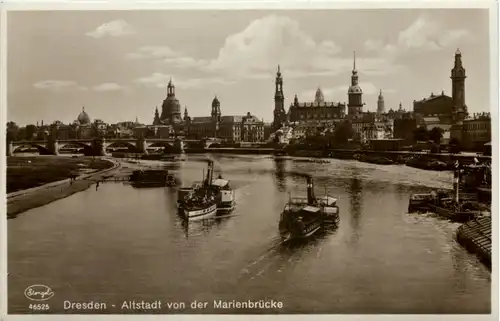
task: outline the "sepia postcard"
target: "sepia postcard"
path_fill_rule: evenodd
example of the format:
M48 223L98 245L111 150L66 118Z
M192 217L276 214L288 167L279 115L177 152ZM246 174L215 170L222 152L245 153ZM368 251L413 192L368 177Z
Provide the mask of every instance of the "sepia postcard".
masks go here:
M492 1L435 3L330 2L272 3L178 3L164 6L136 3L134 7L69 5L34 6L4 3L1 16L1 95L5 181L5 217L2 221L1 320L16 320L34 316L46 320L87 316L89 320L129 317L140 320L149 315L172 318L264 317L345 319L413 315L413 319L498 320L498 251L497 244L498 184L498 4Z

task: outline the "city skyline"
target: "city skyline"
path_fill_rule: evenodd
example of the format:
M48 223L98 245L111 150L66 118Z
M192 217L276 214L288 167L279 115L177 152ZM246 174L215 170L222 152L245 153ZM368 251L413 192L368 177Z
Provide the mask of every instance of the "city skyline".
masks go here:
M469 113L490 112L489 37L488 11L484 9L424 9L418 10L391 9L379 10L196 11L128 11L8 12L8 30L8 119L22 125L60 120L66 123L74 121L84 105L90 117L110 123L138 119L141 123L152 124L156 105L160 109L162 101L166 96L166 85L171 78L183 110L186 105L191 116L206 116L210 114L212 98L216 95L220 99L222 115L243 115L249 112L270 123L273 115L274 76L279 63L284 81L285 106L287 110L296 93L300 101L313 101L317 87L321 88L327 101L347 102L347 93L353 61L352 52L356 50L356 63L366 111L376 111L379 91L384 93L386 111L398 108L400 101L407 110L412 110L413 100L419 100L433 93L451 95L450 73L457 47L461 50L466 71L465 98Z

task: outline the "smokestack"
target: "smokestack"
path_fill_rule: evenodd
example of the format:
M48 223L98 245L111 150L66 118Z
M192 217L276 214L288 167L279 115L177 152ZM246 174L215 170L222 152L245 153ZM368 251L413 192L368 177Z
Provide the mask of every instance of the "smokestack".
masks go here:
M314 191L314 186L313 182L312 177L308 176L307 179L307 194L308 204L310 205L314 204L315 200Z
M208 169L206 178L206 182L207 186L210 186L212 184L213 176L213 161L209 160L208 163Z
M214 165L213 161L210 161L209 165L210 171L210 177L209 184L212 185L213 179Z

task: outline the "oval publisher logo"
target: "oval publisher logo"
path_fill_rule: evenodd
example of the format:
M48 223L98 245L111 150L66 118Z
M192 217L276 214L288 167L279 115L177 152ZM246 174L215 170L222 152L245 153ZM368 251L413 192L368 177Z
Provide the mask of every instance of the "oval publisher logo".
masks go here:
M32 285L25 289L24 295L27 299L35 301L45 301L49 299L54 296L54 292L50 289L50 287L43 285Z

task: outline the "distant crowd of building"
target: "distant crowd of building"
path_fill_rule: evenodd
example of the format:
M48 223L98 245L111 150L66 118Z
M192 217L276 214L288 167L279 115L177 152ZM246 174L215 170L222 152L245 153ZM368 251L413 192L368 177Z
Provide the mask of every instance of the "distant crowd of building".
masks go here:
M42 139L49 134L61 139L101 137L109 138L150 137L162 138L183 137L191 139L218 138L227 142L263 142L277 139L283 143L328 131L333 132L338 125L348 122L352 128L353 140L365 143L375 140L401 140L408 144L414 143L414 133L417 128L422 127L430 131L437 126L443 134L442 143L446 144L454 141L465 149L473 149L491 141L491 118L489 113L484 113L469 115L465 101L465 70L462 64L461 52L456 50L454 66L451 70L452 96L446 96L443 90L440 94L431 93L429 97L413 102L413 111L406 111L400 102L399 108L386 110L382 89L378 96L376 112L364 111L363 91L358 82L358 73L354 55L351 83L347 93L348 97L347 103L325 101L322 91L319 87L312 102L300 102L297 94L286 112L283 88L283 78L279 65L276 76L275 86L273 123L268 124L249 112L244 115L222 115L220 100L215 96L212 102L210 116L202 117L190 117L186 106L181 114L181 105L175 93L175 87L171 79L167 86L167 95L161 106L161 113L157 107L151 124L142 124L138 121L107 124L97 119L92 122L84 108L72 124L63 124L59 120L49 125L39 124L26 126L18 136L23 139Z
M351 84L348 90L348 103L334 102L326 102L320 87L316 92L314 102L300 102L296 94L287 112L284 106L283 79L279 65L276 77L274 119L272 127L274 133L279 133L279 139L284 143L296 139L302 138L308 135L334 131L337 126L347 121L353 129L353 140L365 143L375 140L400 140L407 144L415 143L415 131L419 128L424 128L430 132L437 126L442 134L441 144L453 143L459 145L464 149L479 149L485 144L491 141L491 117L489 113L482 113L469 115L465 101L465 84L466 74L462 62L462 53L457 49L453 68L451 69L452 91L452 97L445 95L444 91L438 94L431 93L429 97L413 101L413 111L406 111L400 102L399 108L386 111L382 89L378 96L376 112L364 111L363 92L358 82L358 74L355 56L352 69Z

